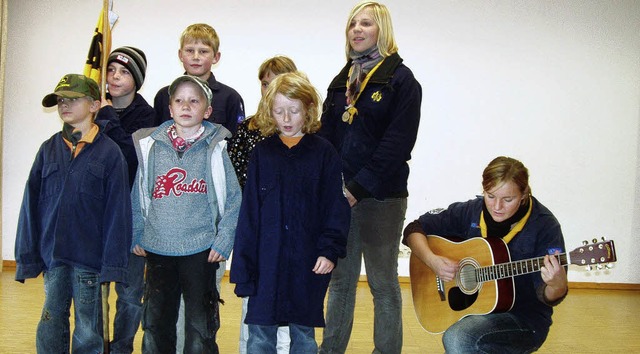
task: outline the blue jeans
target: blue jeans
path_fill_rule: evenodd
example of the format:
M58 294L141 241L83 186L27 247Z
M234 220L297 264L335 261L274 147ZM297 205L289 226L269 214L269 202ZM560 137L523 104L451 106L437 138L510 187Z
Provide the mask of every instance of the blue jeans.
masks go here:
M247 344L249 335L249 331L248 326L245 322L249 298L244 296L242 299L242 308L240 329L239 350L239 354L245 354L249 353L247 350ZM290 353L290 341L289 326L278 326L277 337L276 350L278 354L286 354Z
M352 208L351 223L348 238L346 258L339 260L332 274L328 294L326 321L320 353L345 353L353 326L354 312L357 284L359 280L362 256L364 260L368 282L374 303L374 353L383 353L387 354L400 353L402 349L402 300L397 271L399 247L407 203L406 197L382 200L368 198L360 201Z
M527 326L526 322L520 320L511 313L498 313L485 315L468 316L455 323L445 331L442 339L446 354L471 353L530 353L536 351L542 343L535 343L534 332Z
M185 330L184 353L219 353L216 341L216 335L220 325L219 314L219 296L215 284L215 278L218 264L207 262L209 249L200 253L188 256L163 256L147 252L147 278L145 289L143 308L142 327L144 331L142 353L161 353L174 354L176 350L176 325L181 295L185 300Z
M277 354L278 335L278 331L281 326L276 325L270 326L266 326L249 324L248 327L249 336L246 349L247 353L273 354ZM290 337L290 353L303 354L315 354L319 351L315 339L315 328L290 323L288 326Z
M116 306L116 310L114 320L113 339L109 348L111 354L120 354L124 353L131 354L133 351L134 339L139 327L142 314L142 299L144 292L144 278L145 258L131 253L129 257L128 266L127 287L120 283L115 283L115 290L117 295Z
M36 348L38 353L69 353L70 321L70 311L72 300L74 305L74 314L75 324L71 343L73 353L99 353L103 352L102 324L99 275L98 273L66 265L62 265L49 270L44 273L44 279L45 301L40 321L39 321L36 334Z

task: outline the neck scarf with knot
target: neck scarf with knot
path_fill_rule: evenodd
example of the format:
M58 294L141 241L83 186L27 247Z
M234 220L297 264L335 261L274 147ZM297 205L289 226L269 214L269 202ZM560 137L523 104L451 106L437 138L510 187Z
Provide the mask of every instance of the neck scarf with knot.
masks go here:
M350 56L352 60L352 65L349 74L347 85L346 98L347 96L347 106L354 106L358 96L362 88L361 85L366 75L379 63L384 59L380 53L377 46L373 46L373 47L363 52L357 52L351 49Z
M364 90L369 80L373 75L379 66L383 63L384 59L379 52L377 46L375 46L364 52L359 52L351 51L351 55L352 63L346 85L347 89L345 93L346 97L346 102L345 111L342 116L342 121L352 125L354 117L359 113L355 106L357 101Z
M171 124L167 130L167 134L170 140L175 151L179 153L183 153L189 149L202 135L205 129L204 126L201 126L194 136L185 139L179 136L178 136L175 125Z

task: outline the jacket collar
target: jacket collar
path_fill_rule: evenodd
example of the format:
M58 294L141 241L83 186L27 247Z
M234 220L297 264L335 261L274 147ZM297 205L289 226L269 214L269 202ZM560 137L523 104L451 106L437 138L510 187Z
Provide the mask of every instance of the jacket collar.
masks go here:
M403 60L397 52L385 58L380 66L373 75L369 81L369 83L374 83L383 84L389 82L398 66L402 63ZM329 86L329 89L346 88L346 84L350 68L352 64L352 60L349 60L338 75L333 80Z

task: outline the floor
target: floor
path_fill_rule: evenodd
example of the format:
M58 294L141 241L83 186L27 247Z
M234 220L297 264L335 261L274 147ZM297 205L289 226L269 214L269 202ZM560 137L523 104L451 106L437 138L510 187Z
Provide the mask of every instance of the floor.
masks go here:
M538 353L640 353L640 290L606 290L572 289L564 302L557 308L549 338ZM42 278L29 280L24 284L13 281L14 271L6 268L0 275L0 353L34 353L35 331L40 314L43 301ZM402 283L404 340L403 353L442 353L441 336L429 334L421 328L413 311L410 287L407 283ZM367 284L361 282L358 287L355 320L348 353L371 353L372 349L373 318L372 299ZM237 353L241 301L233 295L233 287L225 276L222 286L222 295L226 302L221 308L221 328L218 334L218 342L221 353ZM140 353L142 331L136 338L136 353ZM113 290L110 298L111 308L114 309L115 297ZM321 339L322 329L317 329L317 339Z

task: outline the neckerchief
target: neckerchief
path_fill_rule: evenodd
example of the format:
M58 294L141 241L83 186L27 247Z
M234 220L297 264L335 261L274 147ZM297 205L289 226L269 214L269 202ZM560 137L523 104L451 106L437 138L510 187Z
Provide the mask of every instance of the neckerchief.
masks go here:
M367 51L362 53L352 51L350 56L352 60L352 65L349 71L347 82L346 99L347 105L344 113L342 117L343 121L352 124L353 118L358 112L355 105L362 92L365 88L370 78L384 60L378 50L377 45Z
M183 153L189 149L202 135L205 129L204 126L201 126L194 136L185 139L179 136L178 135L174 124L171 124L167 130L167 134L171 142L174 149L179 153Z
M532 208L532 199L533 198L529 197L529 207L526 213L511 229L506 235L502 238L505 243L509 243L515 236L515 235L521 231L528 220L531 214ZM488 237L487 228L487 224L485 220L484 211L483 209L480 216L480 226L482 237L486 238Z
M64 123L62 131L62 135L64 143L70 148L71 152L70 160L73 160L79 154L83 147L87 144L93 143L99 132L99 127L94 123L91 124L91 128L83 137L81 132L77 130L72 126L67 123Z

